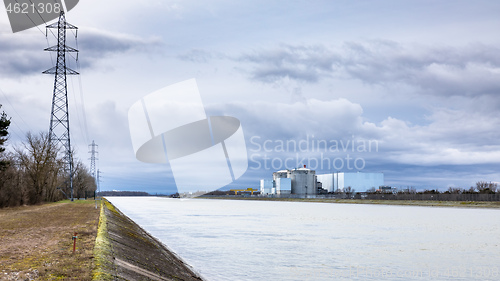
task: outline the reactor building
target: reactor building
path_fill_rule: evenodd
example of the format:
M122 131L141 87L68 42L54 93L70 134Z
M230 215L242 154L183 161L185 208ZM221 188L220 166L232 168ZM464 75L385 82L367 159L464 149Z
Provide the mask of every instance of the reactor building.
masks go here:
M260 182L260 191L262 195L268 195L273 194L282 195L293 194L306 196L311 195L317 195L317 180L315 171L307 168L305 164L304 167L288 170L281 170L273 173L273 180L268 180L262 179Z
M383 173L343 173L337 172L333 173L316 175L316 171L309 169L304 165L305 167L288 170L281 170L273 173L273 179L260 179L260 195L278 195L285 196L289 194L303 196L314 196L323 193L333 193L343 191L345 187L350 187L357 192L364 192L372 188L378 189L380 186L384 186L384 177Z

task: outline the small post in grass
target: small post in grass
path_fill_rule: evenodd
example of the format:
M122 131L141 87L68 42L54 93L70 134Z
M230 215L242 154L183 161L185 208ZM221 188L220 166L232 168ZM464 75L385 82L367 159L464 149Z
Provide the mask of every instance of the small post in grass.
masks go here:
M77 236L77 232L74 232L74 234L72 238L74 243L73 244L73 253L75 253L76 247L76 239L78 238Z

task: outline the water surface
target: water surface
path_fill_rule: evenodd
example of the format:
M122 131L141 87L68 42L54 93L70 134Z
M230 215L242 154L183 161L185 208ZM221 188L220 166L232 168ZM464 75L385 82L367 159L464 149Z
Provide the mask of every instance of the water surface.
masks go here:
M296 202L196 199L175 199L151 197L108 197L115 206L175 252L208 280L499 280L500 258L500 210L492 209L449 208Z

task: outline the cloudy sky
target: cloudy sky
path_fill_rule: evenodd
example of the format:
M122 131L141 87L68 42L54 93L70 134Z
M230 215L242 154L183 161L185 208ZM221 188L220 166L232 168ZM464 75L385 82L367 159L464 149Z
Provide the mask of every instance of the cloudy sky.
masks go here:
M80 77L68 77L72 139L80 159L88 161L88 145L93 139L99 146L99 164L102 190L142 190L161 193L173 191L175 184L170 166L144 163L135 159L129 131L127 114L130 107L144 96L168 85L195 78L208 115L227 115L240 119L247 144L249 165L247 172L229 187L257 187L259 178L271 178L274 170L307 164L319 173L336 172L384 172L386 184L398 187L414 186L420 189L428 188L469 187L479 180L500 181L500 18L500 2L496 1L264 1L87 1L81 2L67 14L67 21L79 27L77 42L68 32L68 45L79 48ZM50 32L46 39L44 25L13 34L5 10L0 13L0 101L2 108L12 118L10 146L18 144L28 132L48 131L53 83L53 76L40 73L52 67L56 56L42 50L57 42ZM74 58L68 57L69 67L77 68ZM302 141L302 147L284 146Z

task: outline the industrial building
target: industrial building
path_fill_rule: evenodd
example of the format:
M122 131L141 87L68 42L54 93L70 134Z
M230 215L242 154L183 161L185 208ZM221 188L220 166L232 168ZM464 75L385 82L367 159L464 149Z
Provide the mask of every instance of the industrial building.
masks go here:
M363 173L359 172L355 173L343 173L338 172L334 173L317 175L317 181L322 183L322 188L330 192L336 192L344 190L344 188L349 187L353 189L358 192L364 192L372 188L378 189L380 186L384 186L384 177L383 173Z
M266 195L275 194L276 192L273 180L269 180L261 179L260 182L260 194L262 195Z
M261 179L260 184L260 194L265 195L270 195L274 194L281 195L292 194L291 182L291 178L277 178L274 180L267 180Z
M260 183L260 190L262 195L267 195L274 194L281 195L292 194L308 196L317 194L317 183L315 171L308 169L304 164L304 167L290 170L281 170L273 173L273 180L266 180L262 179Z
M262 179L260 182L260 195L285 195L290 194L304 196L314 196L321 193L330 193L342 191L348 186L358 192L364 192L372 188L378 189L380 186L384 186L384 177L383 173L342 173L338 172L334 173L317 175L315 171L307 168L304 164L304 167L290 170L281 170L273 173L273 180Z
M291 194L292 191L291 186L291 179L289 178L278 178L273 182L275 182L276 190L276 194L280 195L284 195Z

